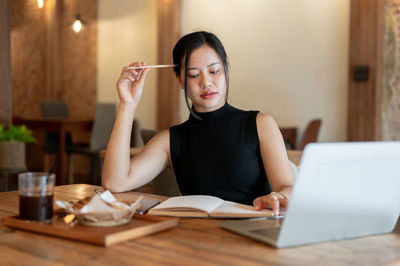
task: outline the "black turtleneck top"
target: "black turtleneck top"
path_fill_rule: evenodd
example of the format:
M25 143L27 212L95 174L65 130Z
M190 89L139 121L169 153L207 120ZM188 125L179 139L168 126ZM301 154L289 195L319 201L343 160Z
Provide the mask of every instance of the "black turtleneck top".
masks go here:
M174 170L180 190L183 195L212 195L227 200L251 205L255 198L271 192L265 172L260 152L256 121L258 111L244 111L233 107L226 103L223 107L215 111L204 113L195 112L202 120L198 119L191 115L187 121L179 125L170 128L170 144L171 158Z

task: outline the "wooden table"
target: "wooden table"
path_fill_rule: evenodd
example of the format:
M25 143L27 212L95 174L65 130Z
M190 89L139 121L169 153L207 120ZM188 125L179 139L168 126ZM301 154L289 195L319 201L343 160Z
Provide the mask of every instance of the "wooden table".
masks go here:
M302 155L302 151L300 150L285 150L287 151L288 159L292 162L298 167L300 166L301 157Z
M25 124L29 130L33 130L49 132L54 132L59 134L58 153L59 162L56 171L56 185L65 184L67 180L66 175L66 157L65 159L66 151L66 134L68 133L82 131L91 131L93 122L93 118L83 117L54 118L31 117L21 117L13 119L14 124Z
M99 265L156 265L249 265L387 265L394 262L400 262L400 227L398 222L396 233L328 243L323 243L312 245L279 250L224 230L218 227L219 219L203 219L181 218L177 228L117 244L106 248L85 243L20 231L13 230L0 223L0 260L2 265L20 265L24 264L35 265ZM96 186L79 184L75 185L60 186L55 188L55 198L59 200L77 200L93 194ZM0 197L0 220L9 215L14 215L18 213L18 192L1 192ZM119 199L132 200L143 194L135 192L115 194ZM147 199L152 198L165 199L159 196L144 194Z

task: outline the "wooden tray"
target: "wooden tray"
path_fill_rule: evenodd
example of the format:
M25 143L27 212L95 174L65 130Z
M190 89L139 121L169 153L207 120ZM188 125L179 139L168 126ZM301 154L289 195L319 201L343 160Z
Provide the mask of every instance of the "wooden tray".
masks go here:
M4 218L4 224L9 227L47 235L59 237L86 242L98 245L109 246L119 242L140 237L176 227L178 223L178 219L174 218L159 217L135 214L130 223L124 225L113 227L96 227L86 226L79 224L73 227L64 223L62 219L55 216L53 218L53 222L48 224L28 221L19 219L17 216L9 216Z

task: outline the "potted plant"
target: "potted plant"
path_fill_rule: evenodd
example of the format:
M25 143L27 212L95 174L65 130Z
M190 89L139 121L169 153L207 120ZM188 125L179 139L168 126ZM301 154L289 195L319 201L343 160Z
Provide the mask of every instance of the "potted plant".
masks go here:
M10 124L9 128L5 129L3 125L0 125L0 170L11 171L24 170L26 169L25 150L25 143L38 142L33 136L31 132L25 125L17 126Z

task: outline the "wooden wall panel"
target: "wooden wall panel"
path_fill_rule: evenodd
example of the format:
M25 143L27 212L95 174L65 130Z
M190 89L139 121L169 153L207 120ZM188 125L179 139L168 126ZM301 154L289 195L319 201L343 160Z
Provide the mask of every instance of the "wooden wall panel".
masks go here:
M380 107L379 89L380 83L379 77L380 67L379 59L381 46L380 41L382 23L380 14L382 1L370 0L351 0L350 37L350 72L348 103L348 140L352 141L371 140L379 140L380 120L378 115ZM369 79L365 82L358 82L354 81L354 69L356 65L369 66Z
M68 102L71 115L94 115L95 107L97 99L97 9L97 0L74 1L64 0L61 34L60 49L61 53L60 80L60 90L58 93L58 98L64 99ZM75 18L78 11L81 15L82 19L87 23L79 33L75 33L71 28L71 24Z
M11 100L12 96L11 91L11 82L10 59L10 17L9 13L10 9L10 0L2 0L0 3L0 97L0 124L7 125L11 122Z
M172 64L172 50L176 42L181 36L181 0L172 0L168 1L162 0L158 0L157 4L158 14L158 64ZM157 127L160 129L165 129L171 126L179 123L179 85L175 78L172 70L158 70L157 87Z
M348 114L347 135L349 141L358 141L381 140L381 114L380 110L381 106L382 56L383 22L382 18L383 6L383 0L351 0L350 31L349 88L348 92ZM368 81L354 81L354 70L356 66L369 66L369 76Z
M68 0L51 0L45 1L45 7L41 9L37 8L36 1L26 0L13 0L12 4L11 19L12 28L11 39L11 56L13 99L13 116L41 115L39 103L44 100L51 100L62 99L67 101L71 115L93 115L97 98L96 94L97 88L97 0L76 1ZM72 31L71 24L79 10L83 19L87 21L87 24L79 34Z
M20 0L13 0L11 3L11 57L12 97L13 115L21 116L26 115L40 115L39 103L45 98L45 79L46 53L44 9L37 8L36 1Z
M350 33L350 53L349 63L350 65L348 99L348 141L360 141L381 140L381 98L382 64L383 21L383 0L351 0ZM369 66L369 76L368 81L354 81L354 68L357 66Z
M60 22L63 16L62 12L64 0L50 0L52 1L47 1L44 7L45 31L45 45L46 49L45 56L45 100L49 100L60 99L57 94L60 89L60 80L59 76L60 72L60 66L62 63L60 59L60 54L61 52L59 48L60 40L61 36L60 32L61 26L62 26Z

